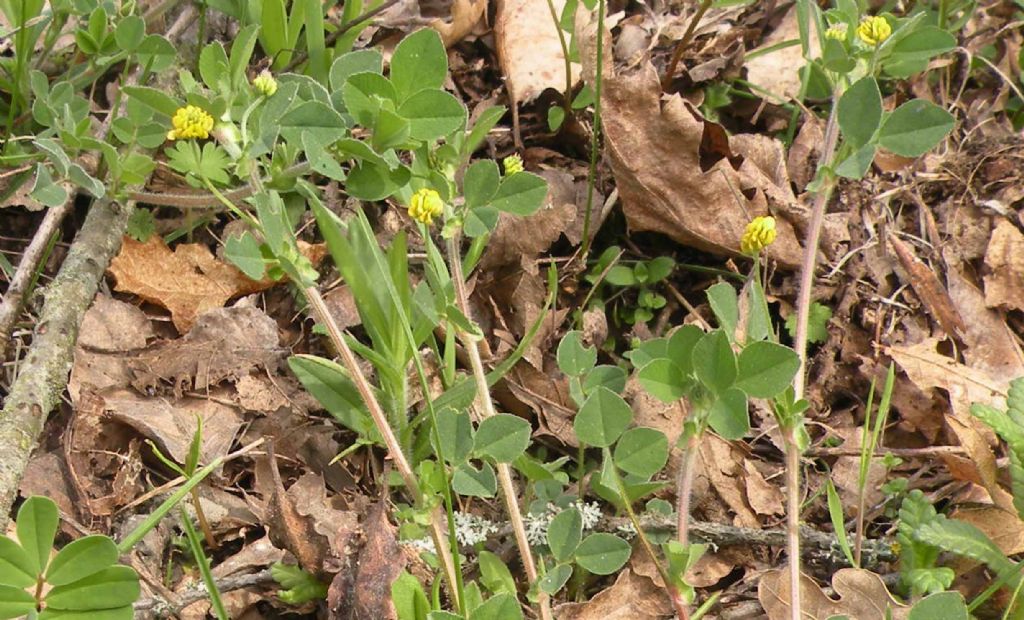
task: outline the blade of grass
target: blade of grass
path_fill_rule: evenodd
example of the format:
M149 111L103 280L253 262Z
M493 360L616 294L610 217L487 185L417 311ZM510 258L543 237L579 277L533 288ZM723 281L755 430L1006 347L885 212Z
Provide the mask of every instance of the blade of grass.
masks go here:
M219 620L230 620L217 585L211 571L209 561L204 552L200 538L193 525L190 517L185 511L181 509L181 522L191 552L195 560L209 596L211 605Z

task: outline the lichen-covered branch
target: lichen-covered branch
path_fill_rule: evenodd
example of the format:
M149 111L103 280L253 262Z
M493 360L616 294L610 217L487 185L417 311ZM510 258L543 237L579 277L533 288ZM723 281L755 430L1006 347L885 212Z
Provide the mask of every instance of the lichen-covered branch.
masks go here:
M44 305L36 327L30 352L23 361L0 414L0 531L5 529L22 474L31 453L35 447L48 414L57 406L64 391L73 360L73 353L82 319L97 292L98 284L111 260L119 250L133 203L122 204L105 199L97 202L92 206L57 275L44 292Z

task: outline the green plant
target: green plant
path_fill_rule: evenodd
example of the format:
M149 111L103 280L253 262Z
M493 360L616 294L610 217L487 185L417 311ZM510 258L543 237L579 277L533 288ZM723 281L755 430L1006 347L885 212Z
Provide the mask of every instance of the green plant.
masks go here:
M787 443L789 561L792 620L798 620L801 608L798 521L799 503L794 496L800 455L806 442L801 423L804 393L811 298L820 235L825 209L839 177L858 179L865 175L880 148L905 157L919 157L940 143L954 127L954 117L946 110L926 100L916 99L904 102L891 112L884 111L880 85L883 78L907 78L926 69L929 59L954 49L957 40L948 31L926 24L924 12L901 18L888 13L866 17L863 6L854 0L837 0L835 7L823 12L816 3L798 0L797 9L801 48L807 64L802 71L801 100L815 90L831 103L817 175L808 188L815 196L804 251L797 307L794 349L799 357L801 369L796 375L791 396L775 409ZM817 37L820 56L812 55L811 37Z
M997 578L989 589L970 604L969 609L973 610L1003 586L1015 589L1015 600L1024 578L1021 574L1021 566L1008 558L988 536L974 525L939 514L920 490L913 490L906 495L899 512L899 525L897 540L900 545L900 571L902 582L913 596L942 592L950 587L954 577L952 569L938 565L940 553L946 551L985 564L996 574ZM1024 489L1024 470L1020 468L1022 450L1024 446L1024 379L1015 379L1011 384L1007 396L1007 411L1001 411L982 403L972 404L971 413L991 428L1007 445L1007 451L1010 456L1010 474L1014 505L1020 514L1022 509L1021 494ZM1012 606L1006 610L1006 617L1019 617L1021 605Z
M219 620L229 620L221 595L211 571L209 561L202 546L203 542L192 523L192 518L183 508L180 513L182 527L188 548L199 570L210 597L211 605ZM203 425L202 418L196 416L196 428L191 441L185 464L179 465L162 453L152 441L147 441L155 455L164 465L186 478L194 477L198 469L203 435ZM203 510L197 486L190 491L193 508L203 537L209 547L216 549L217 542Z
M617 246L611 246L604 250L584 278L596 287L589 294L595 298L595 303L612 304L612 316L617 320L630 325L649 322L654 316L654 312L665 306L666 300L664 296L656 292L655 285L669 277L677 266L673 258L665 256L659 257L647 261L639 260L631 266L623 264L619 259L622 252ZM600 289L602 283L620 289L605 299ZM635 290L635 300L632 295Z
M31 497L18 510L16 525L17 540L0 536L0 618L32 617L43 620L67 618L94 617L132 619L134 615L132 604L140 594L138 576L132 568L117 563L120 552L117 545L107 536L95 535L83 537L67 545L50 559L59 523L57 507L53 501L43 497Z
M171 160L198 185L205 186L221 205L248 223L253 230L228 243L227 256L252 277L287 277L302 289L313 313L345 364L311 356L295 356L288 362L297 376L340 422L358 434L357 445L385 445L413 501L401 511L405 535L427 526L456 611L466 614L466 593L456 544L453 495L493 496L500 485L514 525L517 506L508 463L519 458L529 442L529 425L516 416L483 414L475 428L463 409L471 404L476 390L483 404L489 404L487 388L497 377L476 367L474 381L456 381L455 360L456 335L468 346L481 336L458 293L462 269L473 269L501 212L524 216L538 209L547 192L546 183L534 174L510 169L503 177L493 161L477 161L466 167L460 187L454 179L503 109L486 112L472 129L466 128L467 114L461 103L441 87L447 75L446 55L438 34L426 29L406 37L396 49L385 77L381 55L375 51L352 52L335 59L325 79L280 79L276 90L263 83L257 96L245 85L237 88L229 77L238 41L227 58L219 48L207 48L203 85L188 83L193 100L213 94L203 106L219 118L210 132L220 143L200 145L184 133ZM320 203L317 188L292 176L295 171L313 170L341 182L348 195L371 202L392 196L407 205L428 247L423 280L413 288L404 236L398 235L387 250L381 248L363 212L344 223ZM318 275L298 249L290 207L295 191L309 204L340 274L355 295L368 344L341 332L325 309L315 282ZM414 368L421 395L431 391L420 349L429 347L443 363L447 391L438 398L425 397L423 411L410 416L409 366ZM437 217L444 219L444 235L454 241L462 231L474 240L465 259L450 248L449 266L427 232ZM250 178L250 208L237 205L219 187L234 176ZM176 113L181 103L143 89L132 94ZM356 361L357 354L373 365L379 384L372 387ZM519 545L526 564L533 558L527 544ZM434 329L444 324L447 338L438 342Z
M684 456L676 483L678 547L671 550L669 566L688 567L700 554L689 546L689 504L695 460L701 436L710 428L726 439L739 439L749 431L748 398L762 398L782 402L800 363L792 350L770 341L770 321L759 284L755 281L748 291L750 313L744 327L740 330L738 297L732 286L721 282L708 289L708 301L721 327L707 333L692 324L676 328L669 336L643 342L629 354L641 383L649 393L668 404L685 398L690 413L679 439ZM680 591L685 591L684 571L671 575Z

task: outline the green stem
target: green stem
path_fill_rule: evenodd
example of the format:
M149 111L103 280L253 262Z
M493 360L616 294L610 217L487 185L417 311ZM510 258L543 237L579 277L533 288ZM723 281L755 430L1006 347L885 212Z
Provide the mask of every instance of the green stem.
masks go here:
M6 135L12 135L15 108L20 104L19 98L27 99L21 91L24 81L24 73L26 50L25 38L28 34L26 24L27 0L21 0L17 39L15 50L17 56L13 91L6 121Z
M606 468L614 473L616 489L629 519L635 530L643 548L655 566L670 595L678 620L688 620L689 616L687 603L680 592L673 586L673 581L654 550L644 531L641 523L632 507L627 493L617 468L614 466ZM603 460L609 463L613 462L610 448L604 447L602 453Z
M315 285L304 288L311 315L326 329L329 339L341 356L345 366L370 414L373 421L384 442L388 452L417 506L423 506L425 501L422 489L381 406L338 325ZM457 607L461 610L464 603L464 589L460 570L456 542L453 535L454 521L450 505L445 505L448 512L448 534L441 528L437 510L430 510L431 535L446 577L453 592ZM445 478L445 491L449 487ZM429 392L424 390L425 397Z
M191 517L183 510L181 510L181 521L193 558L196 562L208 594L211 605L217 616L218 620L226 620L230 619L223 602L221 595L211 571L209 561L202 547L202 543L191 521Z
M601 128L601 118L603 75L603 45L605 0L598 0L598 13L596 42L597 46L596 60L594 119L593 130L591 136L591 149L588 176L588 182L587 197L582 236L583 236L583 246L580 254L581 260L585 261L589 252L592 240L590 231L594 197L595 190Z
M538 580L537 568L527 536L525 526L512 479L511 469L508 463L497 463L498 478L502 489L502 496L528 582L532 585ZM481 420L496 415L480 353L478 342L468 334L460 333L465 347L469 355L474 378L476 382L477 399L480 404ZM459 237L456 233L447 239L447 247L449 266L455 290L456 302L465 317L472 319L461 264L459 249ZM549 595L538 589L538 601L542 620L553 620ZM429 246L434 245L429 235L424 235Z
M571 104L573 85L570 54L568 45L553 0L546 0L553 23L556 29L563 55L564 63L565 79L566 83L563 98L563 107L565 112L566 120L572 113L572 109Z

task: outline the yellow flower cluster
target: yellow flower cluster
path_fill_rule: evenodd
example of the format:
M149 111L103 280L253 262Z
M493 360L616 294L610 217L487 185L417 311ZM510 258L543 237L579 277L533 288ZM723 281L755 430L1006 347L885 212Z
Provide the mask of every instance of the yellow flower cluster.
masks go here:
M772 243L776 239L777 233L775 219L770 216L757 216L748 225L741 239L740 248L742 253L748 255L755 255Z
M861 40L868 45L873 46L878 46L888 38L892 33L892 29L887 20L881 16L870 16L863 19L857 29L857 33Z
M411 218L429 226L432 222L434 218L439 216L443 213L444 203L437 191L426 188L422 188L415 193L411 199L408 212Z
M505 176L511 176L524 170L524 166L522 158L517 153L504 158L503 163L505 174Z
M193 139L207 139L214 125L214 118L208 113L195 105L188 105L177 110L172 119L172 128L167 134L167 140Z
M252 80L252 87L261 95L268 97L272 96L278 89L278 85L272 74L268 71L265 70Z
M825 35L826 38L840 41L844 41L846 39L848 27L846 23L838 23L831 26L826 30Z

